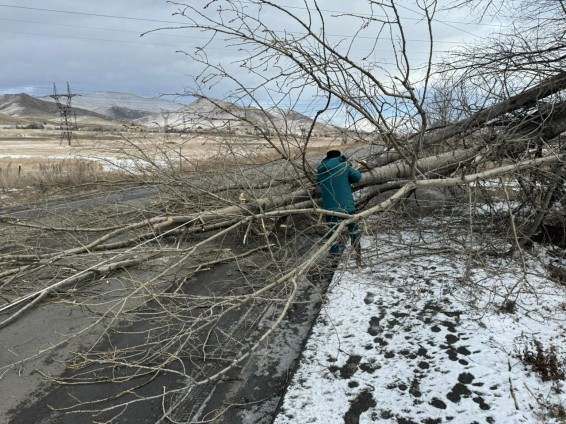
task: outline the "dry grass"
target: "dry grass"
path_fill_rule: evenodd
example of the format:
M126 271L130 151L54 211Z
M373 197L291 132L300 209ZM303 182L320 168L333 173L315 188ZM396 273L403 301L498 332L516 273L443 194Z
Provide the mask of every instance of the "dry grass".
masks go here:
M530 365L535 372L540 375L542 381L557 381L565 379L565 365L561 359L557 356L557 348L553 345L547 348L546 349L538 339L533 338L531 345L525 346L520 358L525 365Z
M43 196L50 196L62 192L72 193L77 192L84 192L85 188L91 190L97 190L100 182L112 185L112 181L124 181L124 174L114 171L110 172L105 170L100 163L88 160L72 159L50 159L28 158L15 160L7 159L0 159L0 207L10 207L33 203Z
M102 178L106 178L108 173L104 171L102 165L96 162L86 160L72 159L65 159L59 160L53 159L28 158L24 159L0 159L0 189L4 190L15 189L21 189L31 186L56 186L58 187L83 184L87 182Z
M61 144L56 131L29 130L13 130L0 132L0 206L11 206L30 201L38 194L47 196L62 191L70 193L87 185L92 189L97 189L100 181L109 186L115 181L148 182L169 181L172 174L185 174L215 172L223 172L245 166L261 165L280 159L279 153L264 140L253 137L231 137L200 134L138 134L102 132L97 134L82 132L72 146ZM316 139L309 143L307 157L322 155L328 150L343 147L337 139ZM301 158L300 140L291 140L284 150L294 159Z

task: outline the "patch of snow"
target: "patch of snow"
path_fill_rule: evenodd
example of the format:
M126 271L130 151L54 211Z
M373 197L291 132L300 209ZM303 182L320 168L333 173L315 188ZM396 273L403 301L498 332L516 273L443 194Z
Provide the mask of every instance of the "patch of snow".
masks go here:
M325 306L314 327L275 423L342 423L346 422L415 423L525 423L559 423L542 413L541 403L566 406L566 388L563 382L545 381L519 358L526 348L531 349L534 338L546 347L555 346L557 356L563 360L566 354L566 289L549 280L541 269L541 260L551 260L539 245L536 256L519 259L482 258L482 262L474 262L463 252L431 253L430 249L442 247L435 232L401 232L394 236L383 234L374 239L364 238L363 245L366 258L379 247L378 259L358 270L346 258L334 277ZM414 251L409 255L399 255L399 241L416 243L430 250ZM513 306L513 311L503 311L506 303Z
M49 155L48 159L63 160L80 160L96 162L101 164L103 171L109 172L112 171L125 171L131 173L140 173L149 168L157 166L166 167L170 165L167 162L162 160L155 160L151 162L141 159L127 159L114 157L96 156L66 155ZM21 155L4 154L0 154L0 158L23 159L37 158L40 155L19 154Z
M31 159L36 158L39 156L46 158L42 155L20 154L0 154L0 159L8 158L9 159ZM51 159L69 159L70 157L66 155L49 155L48 158Z
M130 173L140 173L144 170L157 164L165 166L165 162L162 163L150 162L140 159L125 159L113 157L76 157L79 159L88 160L100 163L104 171L108 172L115 171L124 171Z

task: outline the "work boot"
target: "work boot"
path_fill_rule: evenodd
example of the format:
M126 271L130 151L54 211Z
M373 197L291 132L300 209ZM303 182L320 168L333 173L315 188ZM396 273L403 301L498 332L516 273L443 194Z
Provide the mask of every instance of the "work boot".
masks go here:
M361 268L362 264L361 248L361 244L359 242L354 245L354 247L355 253L354 253L356 264L358 268Z

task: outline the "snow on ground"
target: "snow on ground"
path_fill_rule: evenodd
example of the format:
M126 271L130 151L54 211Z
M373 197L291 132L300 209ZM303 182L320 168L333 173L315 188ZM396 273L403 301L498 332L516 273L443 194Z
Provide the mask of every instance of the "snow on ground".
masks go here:
M482 256L476 258L446 249L446 242L437 244L438 230L418 233L409 231L363 239L365 266L355 270L353 261L345 259L336 272L326 303L314 327L275 423L427 423L552 423L564 422L550 417L543 405L566 405L566 386L563 381L545 381L519 358L526 350L536 353L535 338L546 352L553 345L563 365L566 354L566 288L546 278L544 268L538 259L553 260L542 247L536 246L541 258L523 257L500 259ZM411 252L401 250L410 241ZM380 254L374 256L377 245Z
M149 168L156 166L167 167L167 162L161 160L157 160L150 162L148 160L140 159L131 159L125 158L123 159L115 157L73 155L69 154L65 155L50 155L46 156L40 154L36 155L24 154L0 154L0 159L35 159L40 158L44 159L65 160L81 160L101 163L103 170L107 172L116 171L125 171L131 173L140 173Z

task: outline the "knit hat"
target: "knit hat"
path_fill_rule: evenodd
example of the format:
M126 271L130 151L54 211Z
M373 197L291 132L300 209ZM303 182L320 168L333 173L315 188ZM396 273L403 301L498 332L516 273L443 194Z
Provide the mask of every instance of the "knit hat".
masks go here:
M327 152L326 160L327 159L340 157L341 156L341 152L338 150L331 150Z

